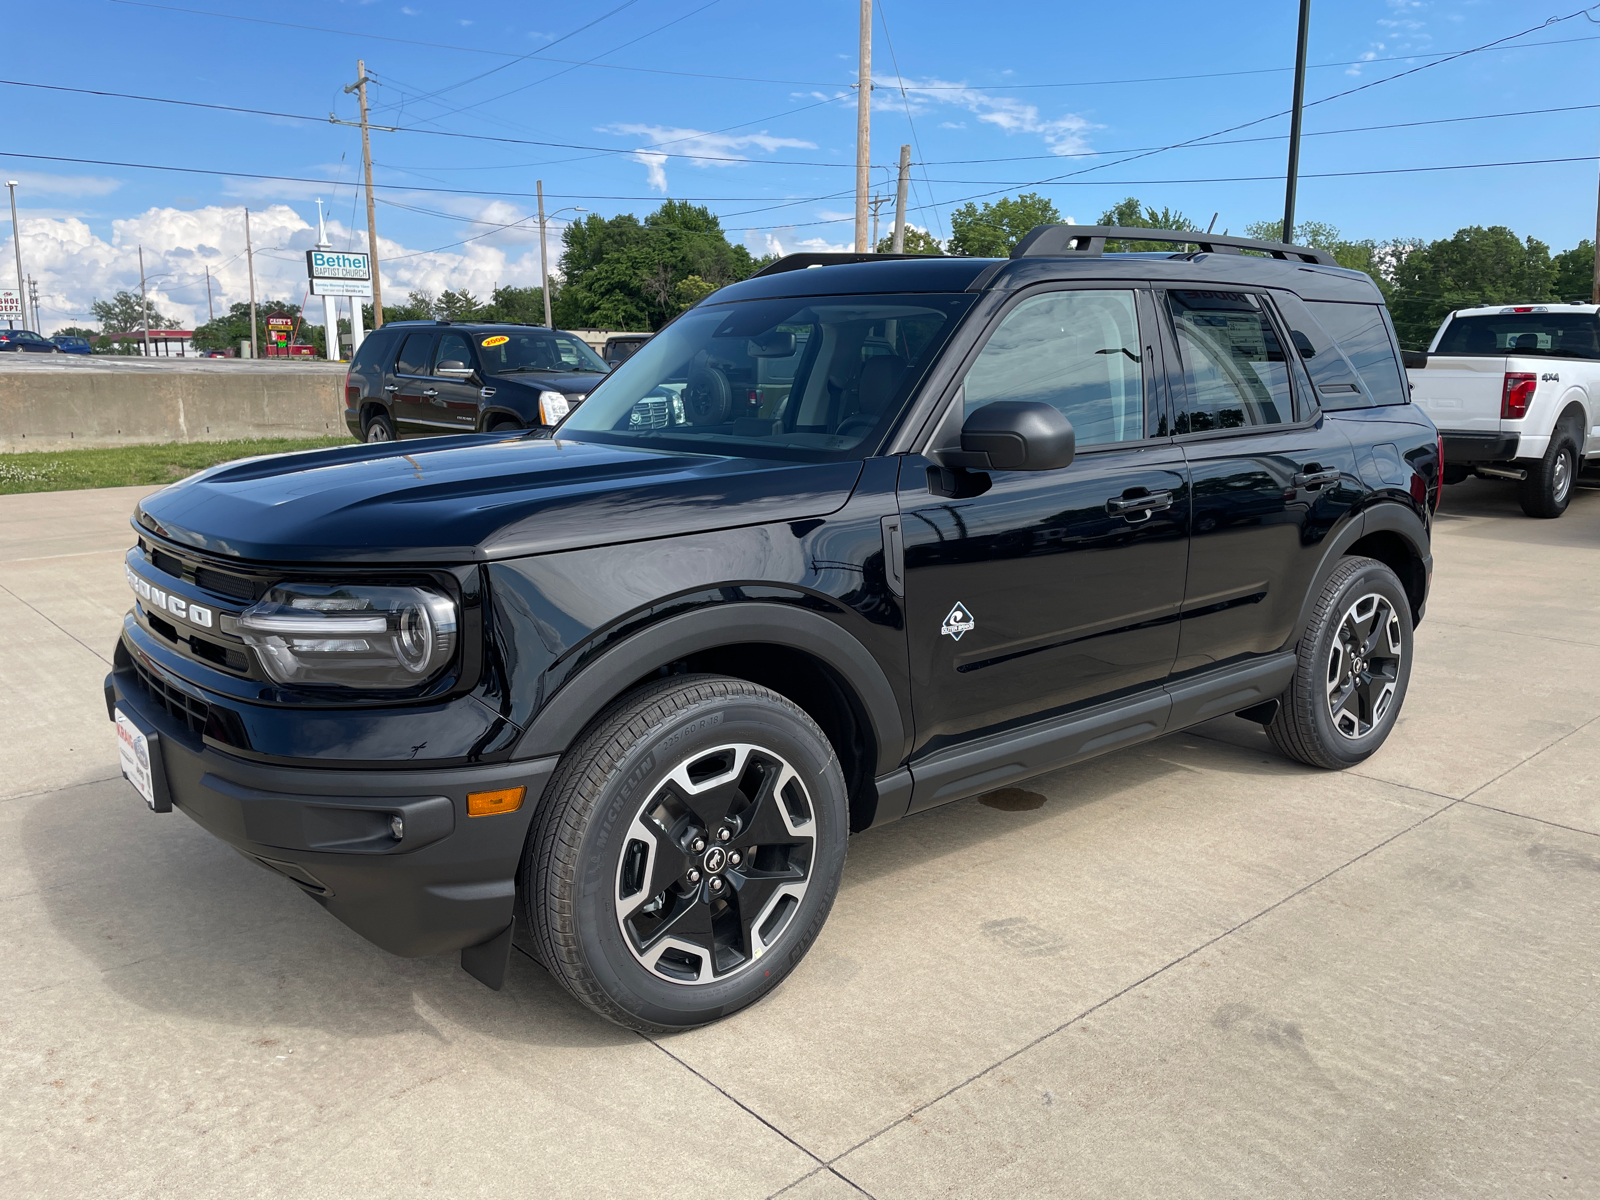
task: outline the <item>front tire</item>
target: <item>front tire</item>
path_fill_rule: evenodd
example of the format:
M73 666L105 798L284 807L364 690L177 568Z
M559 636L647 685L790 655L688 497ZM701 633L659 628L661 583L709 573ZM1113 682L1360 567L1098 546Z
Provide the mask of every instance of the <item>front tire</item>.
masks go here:
M1405 698L1411 667L1413 635L1409 600L1391 568L1371 558L1351 557L1340 562L1327 581L1300 642L1296 671L1266 732L1282 753L1309 765L1329 769L1349 768L1365 760L1383 744L1393 727Z
M1530 517L1547 519L1561 517L1570 502L1579 467L1579 453L1577 441L1571 429L1565 425L1559 425L1553 433L1545 455L1527 474L1526 478L1519 484L1519 500L1524 513Z
M805 712L770 689L728 677L697 675L670 678L639 689L610 706L563 757L534 821L518 884L542 963L580 1002L619 1025L654 1034L693 1028L738 1011L776 987L804 956L830 911L841 877L848 836L848 797L839 763L827 738Z

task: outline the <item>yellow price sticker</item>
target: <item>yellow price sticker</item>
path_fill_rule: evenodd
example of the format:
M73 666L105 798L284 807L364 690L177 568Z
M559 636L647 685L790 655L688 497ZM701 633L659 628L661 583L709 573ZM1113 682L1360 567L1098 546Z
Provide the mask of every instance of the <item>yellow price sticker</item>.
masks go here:
M509 342L509 337L505 335L496 335L483 340L481 344L485 348L503 345Z

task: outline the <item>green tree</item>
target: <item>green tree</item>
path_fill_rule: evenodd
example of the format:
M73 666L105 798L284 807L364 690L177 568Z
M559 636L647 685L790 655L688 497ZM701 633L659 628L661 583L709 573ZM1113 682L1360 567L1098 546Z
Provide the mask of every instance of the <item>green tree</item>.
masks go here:
M1552 260L1553 276L1551 287L1552 298L1557 300L1589 302L1593 296L1595 247L1591 240L1585 238L1575 248L1556 254Z
M944 254L944 250L939 241L930 232L907 225L904 242L904 253L939 256ZM893 235L892 231L878 242L876 249L879 253L892 253Z
M642 221L628 213L608 219L593 213L563 232L562 287L553 298L555 322L565 328L657 329L688 305L687 297L701 295L751 275L755 265L745 247L729 243L716 216L704 207L669 199ZM682 288L693 277L702 282Z
M1006 197L992 203L986 202L980 208L969 202L951 212L949 219L951 235L947 243L947 252L952 255L978 257L1005 257L1030 230L1039 225L1060 223L1062 218L1052 201L1036 193L1023 193L1014 198Z
M150 329L168 329L177 328L177 322L162 316L153 301L149 301L142 307L140 297L125 290L119 290L110 301L94 300L91 305L91 311L101 323L103 332L108 334L130 332L144 327L144 316L147 311Z
M1354 240L1344 238L1340 229L1332 224L1313 220L1297 222L1294 233L1295 244L1331 253L1340 266L1366 273L1374 279L1388 300L1393 297L1393 266L1411 244L1402 240L1382 244L1372 239ZM1247 236L1261 241L1281 242L1283 223L1278 219L1250 223L1244 228Z
M467 322L482 319L485 307L468 291L463 289L459 291L446 290L442 293L435 305L434 312L438 319Z
M1393 273L1394 294L1389 304L1403 349L1425 349L1444 316L1453 310L1481 305L1544 302L1551 299L1555 273L1547 245L1531 237L1521 239L1505 226L1461 228L1454 236L1412 249L1397 264Z
M543 289L539 287L518 287L506 285L494 288L482 319L505 323L544 325Z

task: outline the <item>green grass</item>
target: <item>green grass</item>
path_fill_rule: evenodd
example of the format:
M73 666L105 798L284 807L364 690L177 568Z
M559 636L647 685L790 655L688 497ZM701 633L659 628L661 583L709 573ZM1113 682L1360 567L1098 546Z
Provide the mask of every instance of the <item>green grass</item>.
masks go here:
M310 439L283 438L149 445L110 449L87 449L0 455L0 494L6 494L160 484L169 483L205 468L244 457L351 444L352 439L348 435Z

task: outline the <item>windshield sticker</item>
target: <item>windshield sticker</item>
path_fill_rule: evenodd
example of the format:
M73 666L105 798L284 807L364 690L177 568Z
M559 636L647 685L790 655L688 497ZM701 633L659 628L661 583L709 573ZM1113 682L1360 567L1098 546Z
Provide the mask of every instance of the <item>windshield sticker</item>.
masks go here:
M486 347L491 347L503 345L508 343L510 339L505 335L497 335L485 339L481 342L481 346Z

